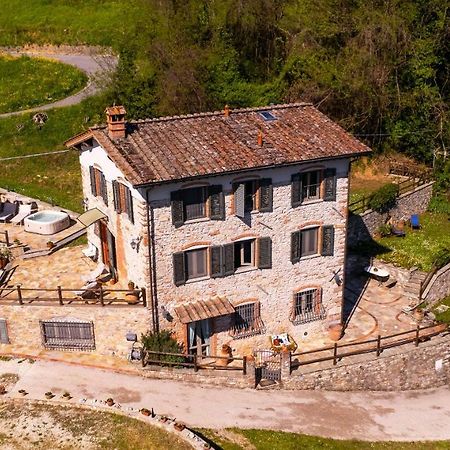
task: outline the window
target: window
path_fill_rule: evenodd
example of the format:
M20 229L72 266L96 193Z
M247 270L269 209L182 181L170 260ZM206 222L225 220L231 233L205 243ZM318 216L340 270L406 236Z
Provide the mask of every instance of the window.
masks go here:
M271 179L262 179L258 180L249 180L233 184L235 215L242 218L248 213L253 211L268 212L272 211L273 205L273 187Z
M207 191L206 187L196 187L194 188L186 189L182 191L184 212L184 216L186 221L204 217L206 217L206 211Z
M260 334L265 332L264 325L260 317L260 306L258 302L254 302L235 306L235 312L234 323L229 333L236 339Z
M255 267L255 239L250 240L240 241L234 243L234 269L236 270L242 267Z
M277 119L271 112L267 111L262 111L259 113L265 121L272 121Z
M204 248L187 251L185 253L185 261L186 279L189 280L197 278L204 277L208 275L207 264L207 248Z
M121 213L123 212L127 214L131 222L134 223L133 198L130 189L125 185L114 180L112 184L113 184L114 201L114 207L117 213Z
M91 166L89 167L90 175L91 191L92 195L96 197L100 196L103 200L106 205L108 205L108 200L107 187L106 180L103 173L98 169Z
M44 347L53 349L70 350L95 350L94 326L92 322L74 321L60 321L54 320L52 321L40 321L42 339Z
M322 319L324 318L324 310L321 298L321 289L313 288L298 292L294 294L294 301L293 310L291 316L291 321L295 324L300 324Z
M330 225L322 226L310 227L291 233L291 263L297 263L301 258L314 255L330 256L334 256L334 226ZM321 235L321 246L319 246L319 235Z
M300 205L306 201L317 200L321 198L325 201L332 201L336 200L336 169L332 168L323 170L318 170L293 174L291 182L291 203L293 208ZM323 193L321 190L322 180L323 182Z
M212 220L225 220L225 207L224 196L221 185L207 186L189 188L171 192L171 203L172 223L177 227L181 226L187 221L208 217Z
M0 343L3 344L9 344L9 338L8 333L6 320L4 319L0 319Z

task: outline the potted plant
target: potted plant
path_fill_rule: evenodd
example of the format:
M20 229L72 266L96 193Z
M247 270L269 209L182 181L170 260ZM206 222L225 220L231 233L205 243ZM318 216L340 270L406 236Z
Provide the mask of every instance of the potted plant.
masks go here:
M27 391L25 389L21 389L17 392L23 396L27 395Z
M135 304L139 302L139 294L140 292L137 286L135 286L135 283L131 281L128 282L128 287L129 291L125 295L125 299L128 304Z
M150 410L146 408L142 408L140 411L142 415L146 416L150 416L151 412Z
M9 262L12 255L11 251L6 247L1 247L0 250L0 269L3 269L8 263Z
M180 432L182 431L186 428L184 424L177 422L174 424L174 428L178 431Z
M111 407L112 406L114 405L114 400L111 398L109 398L106 400L106 404Z
M51 399L55 396L54 395L51 391L49 391L44 394L47 399Z
M62 397L68 400L72 398L71 397L70 393L66 391L66 392L63 393Z
M48 241L47 243L47 247L48 249L52 249L54 246L55 245L53 241Z

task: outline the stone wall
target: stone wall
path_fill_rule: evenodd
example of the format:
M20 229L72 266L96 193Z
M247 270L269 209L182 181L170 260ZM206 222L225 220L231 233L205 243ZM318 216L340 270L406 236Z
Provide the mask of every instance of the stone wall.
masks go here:
M375 391L391 391L424 389L446 385L450 385L450 335L438 336L425 343L421 343L419 347L409 344L384 351L378 359L372 354L355 357L358 361L353 363L338 362L338 366L325 368L321 370L314 370L307 366L301 367L293 373L291 377L283 379L283 387L287 389L317 389L343 391L368 390Z
M431 304L435 303L444 298L450 295L450 264L448 264L442 268L435 274L427 288L424 293L424 298L427 302Z
M342 286L338 286L333 278L335 270L343 273L346 242L346 226L348 183L348 161L344 159L317 165L310 164L251 172L244 178L241 173L239 179L265 177L271 178L273 183L273 212L252 212L243 220L233 214L232 184L237 178L231 174L202 180L215 185L222 185L225 195L226 220L222 221L199 219L175 228L171 220L170 192L193 184L184 185L180 183L155 187L150 192L150 200L155 219L157 288L158 292L158 304L165 307L174 319L171 323L165 319L160 319L161 327L175 330L180 340L186 342L186 326L179 323L175 310L176 306L200 300L207 300L217 295L227 298L233 305L258 300L266 334L234 340L229 334L232 316L224 316L213 321L214 335L211 342L211 351L215 355L223 343L230 345L235 355L250 354L255 347L266 348L270 345L268 335L287 332L298 341L325 329L331 320L340 320L342 301ZM227 277L192 280L181 286L175 286L173 279L173 254L195 246L211 246L229 243L244 238L270 237L272 241L272 269L252 268ZM327 167L337 167L337 201L314 200L295 208L291 207L291 175L302 170L314 170ZM291 233L308 224L312 225L335 225L334 256L314 256L303 258L296 264L291 264ZM322 288L322 300L326 313L325 319L297 325L290 321L294 292L316 285Z
M418 187L413 191L401 195L397 200L396 206L386 213L380 213L369 209L360 215L354 214L349 215L348 230L348 245L356 245L359 241L370 240L372 236L376 233L381 225L385 224L389 217L392 217L394 221L410 218L411 214L420 214L426 211L432 195L433 181Z
M7 305L1 304L0 309L0 318L6 321L10 344L0 344L0 353L17 353L36 352L43 349L39 320L65 319L70 320L92 321L94 325L95 342L96 344L95 353L111 356L127 357L131 343L126 341L126 332L133 332L139 336L151 327L151 314L147 308L140 306L107 306L103 307L95 306L55 306Z

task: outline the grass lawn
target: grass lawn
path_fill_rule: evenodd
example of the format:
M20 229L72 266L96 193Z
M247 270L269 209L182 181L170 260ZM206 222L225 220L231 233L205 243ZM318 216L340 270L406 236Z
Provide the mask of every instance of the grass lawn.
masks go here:
M185 450L193 448L174 434L135 419L115 414L71 407L60 407L26 402L25 407L20 403L7 402L0 404L0 445L4 444L9 449L35 448L42 449L68 449L81 448L85 449L150 450L168 449L175 450Z
M58 62L40 58L30 58L26 56L15 58L6 55L0 56L0 113L23 110L58 100L68 96L80 90L87 83L87 77L83 72L72 66Z
M254 449L259 450L315 450L320 449L339 450L429 450L450 449L450 442L445 441L437 442L415 442L409 443L387 442L380 442L380 443L344 440L336 440L291 433L262 430L254 430L230 429L217 431L201 429L201 434L215 443L217 447L226 450Z
M450 248L450 222L447 214L428 212L420 216L421 230L412 230L405 227L406 237L403 238L391 236L382 238L369 242L360 243L354 250L358 253L376 257L384 261L408 268L415 266L424 271L430 271L435 260L440 250Z
M64 141L92 124L104 121L102 112L105 105L105 100L99 96L85 101L78 105L66 108L60 108L47 111L48 121L40 128L31 121L32 114L25 114L0 120L0 160L2 169L0 173L0 186L14 191L76 211L82 212L82 196L80 172L77 151L71 151L67 153L23 159L1 161L2 158L39 153L64 149ZM99 113L92 114L92 110Z
M450 325L450 296L449 296L439 302L433 309L433 313L435 314L437 320L440 322L446 323ZM447 307L448 309L445 308Z
M133 31L133 27L139 20L139 4L141 0L10 0L2 2L2 10L0 16L0 45L9 46L19 46L30 42L38 44L86 44L118 47L125 34Z

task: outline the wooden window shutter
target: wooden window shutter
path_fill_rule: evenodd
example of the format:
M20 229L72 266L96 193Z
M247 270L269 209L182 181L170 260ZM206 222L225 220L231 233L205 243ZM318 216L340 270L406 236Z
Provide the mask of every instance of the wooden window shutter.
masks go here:
M322 250L321 254L324 256L330 256L334 255L334 233L335 235L334 226L332 225L325 225L327 226L322 226Z
M93 196L97 196L96 180L95 173L95 168L92 166L90 166L89 169L90 176L91 192Z
M293 264L299 262L301 255L301 234L300 230L295 232L291 233L291 261Z
M268 178L264 179L261 179L259 183L260 188L260 200L259 211L264 212L271 212L273 209L273 189L272 180Z
M327 201L335 201L336 199L336 169L334 168L329 168L325 170L324 175L324 200Z
M208 194L209 194L210 216L211 220L225 220L225 207L224 194L221 185L214 185L209 187Z
M120 202L119 183L115 180L112 181L113 195L114 209L119 213L121 212L120 207Z
M291 205L292 207L296 207L300 205L301 204L303 200L302 195L302 181L301 174L293 174L291 178Z
M223 272L224 276L226 276L234 274L235 270L234 246L234 243L229 243L231 244L225 244L223 247Z
M106 179L103 173L101 171L100 173L101 192L101 195L106 206L107 204L108 206L108 196Z
M245 184L242 183L234 185L237 187L234 190L234 198L235 214L237 217L244 218L245 214Z
M180 286L185 284L186 280L185 261L185 257L184 252L178 252L173 254L173 278L175 286Z
M134 219L133 202L131 191L129 188L124 186L125 190L126 212L127 211L128 216L131 223L134 223Z
M258 247L258 268L263 269L268 269L272 267L272 241L270 237L265 237L257 239Z
M211 278L215 278L222 277L224 272L223 261L223 246L212 246L210 249L210 274Z
M184 224L184 211L183 200L181 191L172 191L171 194L171 206L172 222L175 227L179 227Z
M5 319L0 319L0 343L5 344L9 344L9 340L7 328L7 324Z

